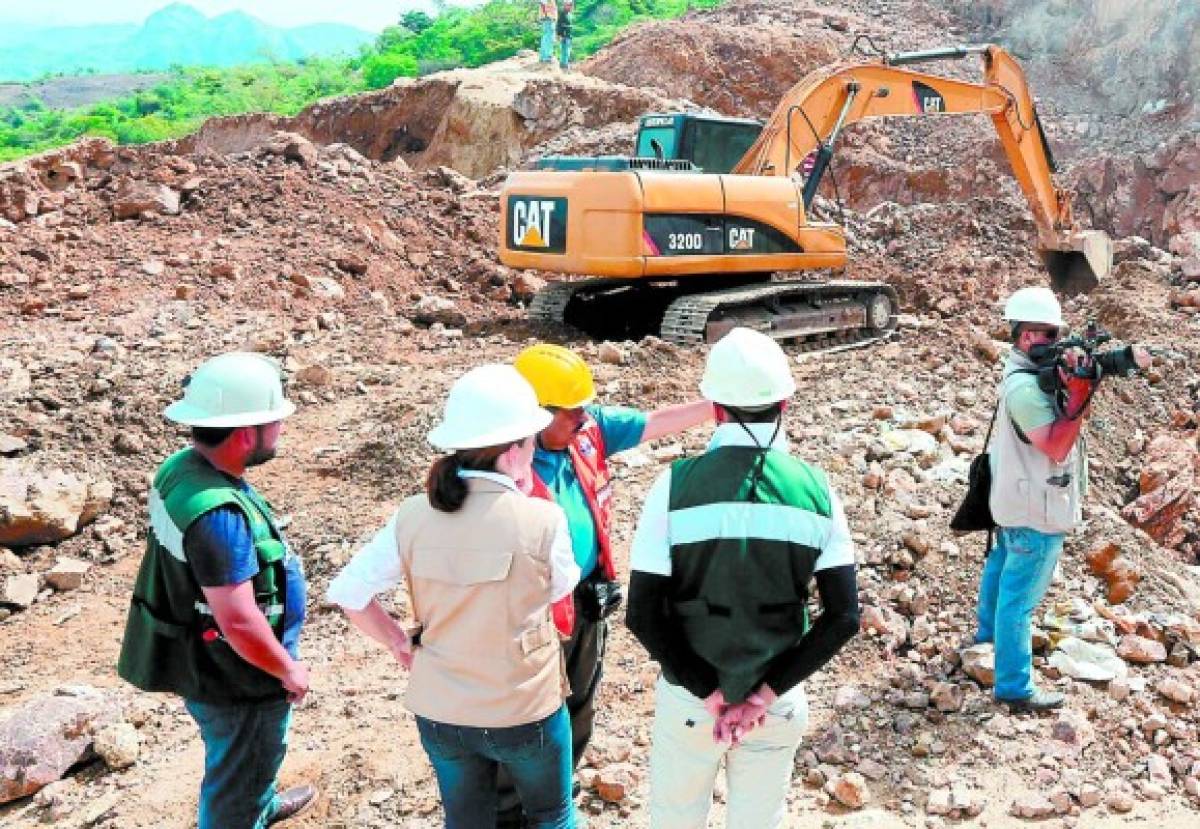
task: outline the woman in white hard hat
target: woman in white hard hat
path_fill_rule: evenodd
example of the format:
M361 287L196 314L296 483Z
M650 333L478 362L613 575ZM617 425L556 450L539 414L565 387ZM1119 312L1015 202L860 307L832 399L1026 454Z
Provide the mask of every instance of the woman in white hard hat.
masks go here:
M573 827L570 724L563 702L569 691L550 605L571 592L579 578L562 509L551 502L527 497L534 435L547 426L552 416L538 405L533 389L511 366L485 365L466 373L451 389L441 422L429 435L430 442L449 453L436 460L429 471L425 492L404 500L386 526L358 553L330 585L327 598L342 606L355 626L387 647L403 667L412 669L405 704L417 717L418 730L437 775L448 829L475 829L495 823L495 774L503 766L515 780L532 827ZM374 596L393 587L406 580L417 628L411 637L384 609Z

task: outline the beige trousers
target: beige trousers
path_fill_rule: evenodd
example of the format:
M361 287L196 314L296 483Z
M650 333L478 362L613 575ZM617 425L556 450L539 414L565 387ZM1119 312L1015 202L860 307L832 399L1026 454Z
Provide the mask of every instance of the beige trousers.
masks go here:
M808 712L803 686L798 686L779 698L769 710L765 724L752 730L736 748L714 742L712 735L714 720L701 701L685 689L671 684L660 677L656 687L656 707L650 759L650 829L706 829L715 781L722 757L725 761L728 790L727 829L775 829L783 825L787 792L791 782L795 755L807 726Z

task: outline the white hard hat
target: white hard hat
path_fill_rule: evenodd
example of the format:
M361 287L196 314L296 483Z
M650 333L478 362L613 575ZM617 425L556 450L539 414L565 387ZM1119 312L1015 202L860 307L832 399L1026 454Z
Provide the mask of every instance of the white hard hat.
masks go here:
M1027 287L1014 292L1006 302L1004 310L1004 319L1010 322L1032 323L1052 325L1060 328L1065 327L1060 304L1053 291L1045 287Z
M743 327L733 329L715 344L710 351L700 387L701 394L707 399L720 404L741 408L761 408L790 398L796 390L788 359L776 341L765 334Z
M275 361L260 354L249 352L232 352L212 358L201 365L186 381L183 399L171 404L164 412L166 418L184 425L213 428L222 428L260 425L279 421L295 412L295 406L285 398L279 368Z
M532 386L511 365L489 364L472 369L454 383L447 398L442 420L428 435L429 442L442 450L474 449L495 446L531 437L549 425L553 415L539 406Z

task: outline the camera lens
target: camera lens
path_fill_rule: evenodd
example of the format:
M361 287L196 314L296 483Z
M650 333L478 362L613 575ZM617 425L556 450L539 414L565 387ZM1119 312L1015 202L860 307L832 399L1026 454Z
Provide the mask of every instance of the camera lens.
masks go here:
M1094 359L1105 375L1127 376L1135 371L1137 367L1134 361L1131 346L1118 350L1103 352L1095 355Z

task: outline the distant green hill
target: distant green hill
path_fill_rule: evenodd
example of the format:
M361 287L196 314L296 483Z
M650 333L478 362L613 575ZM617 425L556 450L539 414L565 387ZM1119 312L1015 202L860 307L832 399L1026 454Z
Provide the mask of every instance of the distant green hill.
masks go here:
M293 61L316 55L351 54L374 40L375 34L340 24L316 24L290 29L277 28L240 11L209 18L187 4L173 3L147 18L141 26L130 24L79 27L56 27L0 26L0 81L29 81L49 74L114 73L161 70L180 65L225 67L272 60Z
M37 96L40 89L50 99L61 92L52 85L0 91L0 99L14 101L8 106L0 105L0 163L65 144L83 135L106 136L122 144L136 144L181 136L199 127L207 117L257 111L294 114L319 99L387 86L400 76L416 76L451 67L476 66L511 56L538 43L537 5L530 0L488 0L476 8L447 7L434 18L413 11L402 16L400 25L388 27L369 45L349 57L312 57L301 60L251 63L263 53L286 48L283 44L329 42L319 26L288 30L282 42L269 32L278 32L245 15L226 15L210 20L183 5L170 6L130 32L107 26L103 36L120 41L123 61L156 55L154 41L175 41L174 65L165 81L126 95L75 108L55 109ZM579 60L605 45L621 30L637 21L674 18L695 9L716 7L725 0L576 0L573 55ZM256 41L259 52L240 59L245 65L222 68L198 65L234 61L231 41ZM25 33L0 28L0 60ZM60 73L83 60L78 55L55 66ZM122 78L95 78L98 85L128 83ZM220 45L217 58L209 59L214 36ZM65 38L79 31L63 30Z

